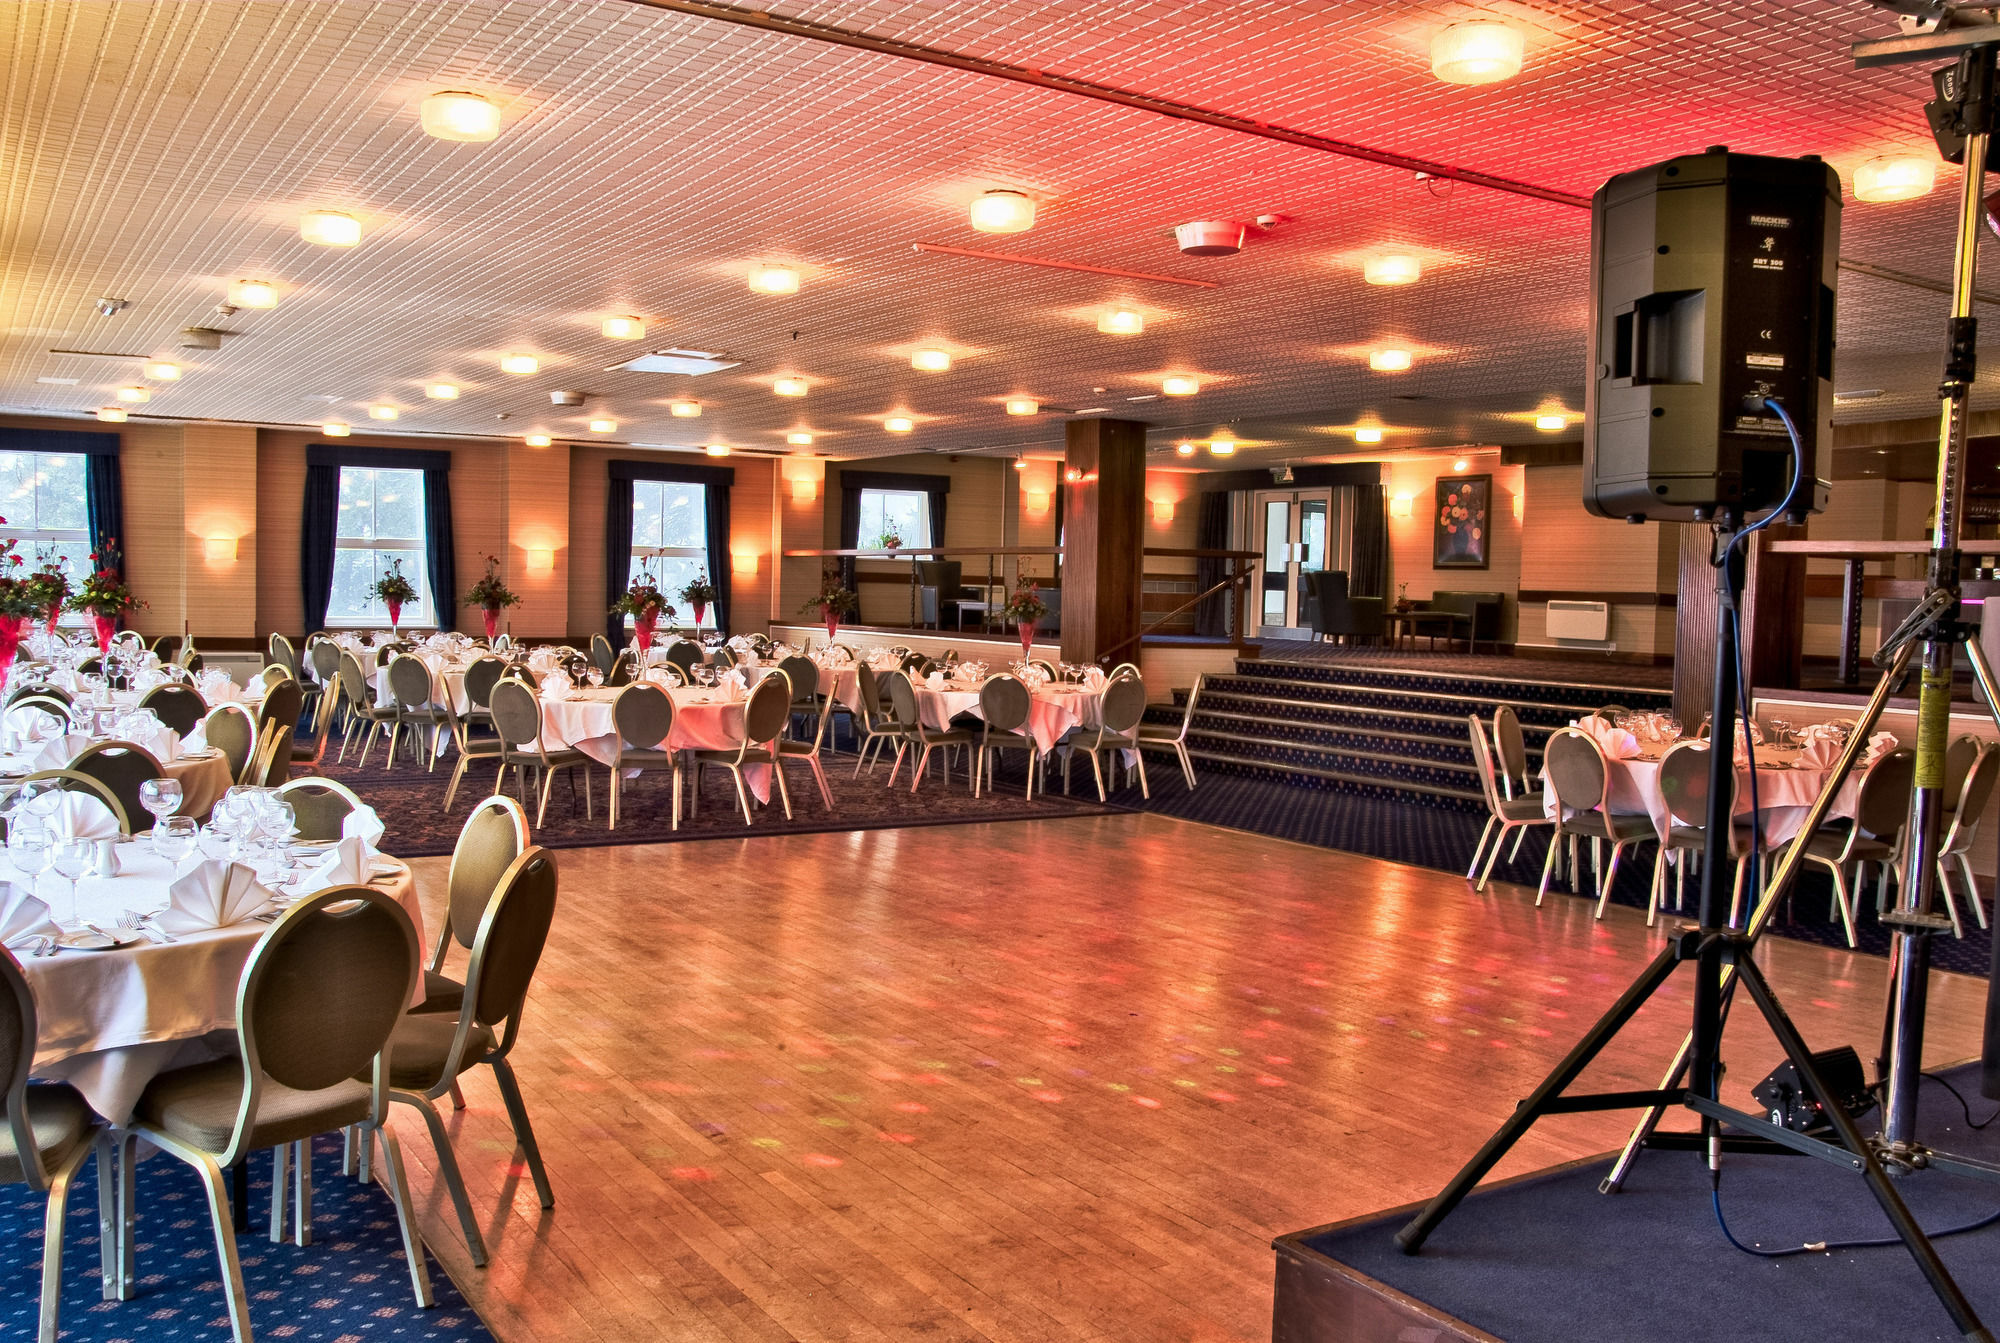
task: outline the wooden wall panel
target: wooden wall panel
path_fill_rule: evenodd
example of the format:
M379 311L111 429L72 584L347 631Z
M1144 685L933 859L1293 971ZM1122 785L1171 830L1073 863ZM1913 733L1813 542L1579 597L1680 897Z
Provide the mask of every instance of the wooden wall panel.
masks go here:
M616 453L600 446L572 446L569 459L569 509L567 563L569 620L571 636L583 636L608 628L603 549L608 462Z
M1465 473L1452 471L1450 458L1420 458L1384 464L1384 492L1392 499L1401 494L1411 497L1410 517L1389 517L1391 551L1389 595L1393 598L1406 583L1408 597L1419 601L1439 590L1501 592L1509 598L1502 628L1502 639L1515 639L1519 602L1513 598L1523 588L1539 586L1523 578L1524 527L1513 519L1513 499L1522 490L1525 467L1501 465L1494 456L1477 456ZM1487 570L1433 568L1433 509L1437 480L1480 474L1492 475L1492 530ZM1573 573L1563 586L1574 585Z
M183 517L181 590L184 594L183 615L200 643L201 638L253 639L258 636L258 528L257 430L252 426L193 424L183 427ZM208 538L236 538L236 558L209 560L205 552Z
M62 422L54 428L116 429L120 432L124 523L122 545L125 571L138 595L150 605L129 618L129 626L148 636L180 631L185 614L185 469L182 427L174 425L128 423L116 426Z
M946 534L938 543L950 546L1006 546L1015 544L1013 503L1017 490L1011 460L928 454L908 454L846 463L828 463L824 500L820 548L840 547L840 472L843 466L859 470L948 476L951 482L946 514ZM860 561L857 566L862 607L859 623L905 626L911 620L907 561ZM977 557L963 558L965 581L976 586L985 579L985 565ZM867 582L870 575L890 581ZM859 542L865 547L873 538L862 537Z
M547 448L533 448L513 442L506 447L504 515L507 531L497 548L486 553L497 554L510 587L524 600L503 614L504 626L518 637L563 640L571 633L570 550L570 447L560 443ZM461 596L484 571L484 557L476 555L469 567L461 560L460 576ZM472 607L461 611L461 626L474 631L483 630L481 614ZM550 552L552 567L538 571L534 566L534 551Z
M256 454L257 505L260 524L256 533L256 561L257 627L260 633L279 632L295 635L306 633L301 590L299 520L303 501L306 436L260 429Z

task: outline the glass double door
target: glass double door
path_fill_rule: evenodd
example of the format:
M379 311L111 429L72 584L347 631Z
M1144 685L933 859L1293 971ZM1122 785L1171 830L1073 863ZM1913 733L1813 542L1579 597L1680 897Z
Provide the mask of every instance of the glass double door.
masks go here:
M1263 558L1257 588L1259 637L1310 638L1316 607L1307 577L1328 567L1340 526L1332 489L1300 491L1260 491L1253 498L1253 516L1258 527Z

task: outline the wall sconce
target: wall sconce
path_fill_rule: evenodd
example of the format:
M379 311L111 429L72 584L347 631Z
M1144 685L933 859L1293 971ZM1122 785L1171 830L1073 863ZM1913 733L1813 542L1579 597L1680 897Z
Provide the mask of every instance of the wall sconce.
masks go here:
M733 575L746 577L756 575L758 568L758 555L753 552L731 552L731 567Z
M231 536L214 536L203 539L203 550L205 559L211 563L234 562L238 557L238 538Z
M817 482L809 477L796 477L791 480L792 498L795 503L812 503L817 497Z
M1074 483L1082 481L1085 473L1079 468L1067 467L1062 475L1065 482Z
M1048 492L1036 490L1026 490L1023 495L1026 512L1032 516L1042 516L1050 510L1051 497Z
M1390 504L1390 515L1394 518L1408 518L1412 516L1413 508L1413 496L1406 494L1399 494L1392 497Z
M1167 523L1173 521L1175 514L1175 501L1171 499L1156 499L1151 501L1152 518L1156 522Z
M528 573L551 573L554 568L554 549L549 547L527 547L526 552Z
M1518 523L1523 522L1525 510L1525 497L1523 493L1517 491L1512 497L1511 504L1513 520Z

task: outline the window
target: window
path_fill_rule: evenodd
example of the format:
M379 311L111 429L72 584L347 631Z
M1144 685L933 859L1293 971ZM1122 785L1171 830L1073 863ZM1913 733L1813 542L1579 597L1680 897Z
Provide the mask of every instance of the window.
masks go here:
M628 582L645 570L678 610L677 623L693 620L693 613L678 596L680 589L708 569L706 488L701 484L637 480L633 482L631 565ZM713 603L703 613L702 628L712 628L717 614Z
M6 519L0 533L18 542L24 571L53 558L63 563L73 586L91 571L86 484L86 456L75 453L8 452L0 452L0 516ZM81 614L67 614L65 623L83 621Z
M928 493L921 491L891 490L865 488L860 491L858 546L864 548L882 547L884 538L893 535L902 548L922 548L932 544Z
M400 559L402 572L419 592L417 598L402 607L402 625L427 625L435 623L425 556L426 543L424 473L418 470L341 467L334 571L327 616L329 626L370 626L387 624L388 608L368 589Z

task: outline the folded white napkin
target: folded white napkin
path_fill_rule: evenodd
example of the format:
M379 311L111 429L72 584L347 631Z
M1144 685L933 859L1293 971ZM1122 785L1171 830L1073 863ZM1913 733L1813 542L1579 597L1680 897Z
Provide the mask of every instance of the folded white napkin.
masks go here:
M747 680L739 670L731 669L717 678L717 688L726 702L738 702L747 696Z
M139 672L134 679L134 688L141 692L152 689L165 682L168 678L162 673L156 670L146 669Z
M1107 681L1107 675L1100 667L1092 666L1087 669L1084 676L1084 685L1093 690L1101 690Z
M372 859L369 848L360 837L349 836L338 841L298 878L295 888L300 894L310 894L336 886L365 883L369 877Z
M943 691L946 687L947 679L943 671L933 671L925 677L925 683L928 688L934 691Z
M172 883L169 889L170 908L157 917L156 923L170 933L183 934L231 926L248 919L271 903L272 892L258 881L251 867L238 863L204 859Z
M25 885L8 884L4 904L0 904L0 944L12 948L32 937L59 937L61 930L54 922L49 907Z
M179 734L155 721L155 726L141 727L134 725L135 730L128 733L120 728L113 728L117 735L147 751L163 765L176 759L181 749L181 740Z
M1896 737L1889 732L1881 731L1872 735L1869 739L1862 763L1871 764L1880 757L1896 749L1899 743Z
M66 768L75 755L91 743L91 738L86 735L70 733L63 736L49 739L35 754L32 761L33 768L37 770Z
M205 730L205 720L196 725L180 742L180 754L190 754L208 749Z
M538 674L546 673L557 665L559 660L557 655L552 649L538 648L529 653L528 660L529 667Z
M540 687L540 695L544 700L560 702L568 698L573 686L568 674L558 671L551 671L543 677Z
M61 791L38 798L31 805L34 813L41 817L50 834L59 840L78 839L116 839L121 833L118 822L111 810L98 798L82 793Z
M1628 759L1636 757L1640 752L1636 737L1629 731L1620 728L1594 714L1578 720L1575 725L1596 741L1607 759Z
M17 751L46 742L66 734L67 724L40 709L31 707L17 707L5 717L5 737L9 746Z
M245 698L244 691L226 676L216 680L203 683L198 688L205 701L211 708L219 704L240 702Z
M1821 733L1809 739L1795 762L1796 768L1819 769L1831 768L1841 753L1844 744L1836 737Z
M371 854L377 851L386 829L376 810L366 804L358 807L343 818L343 837L348 838L357 838L361 840L366 850Z

